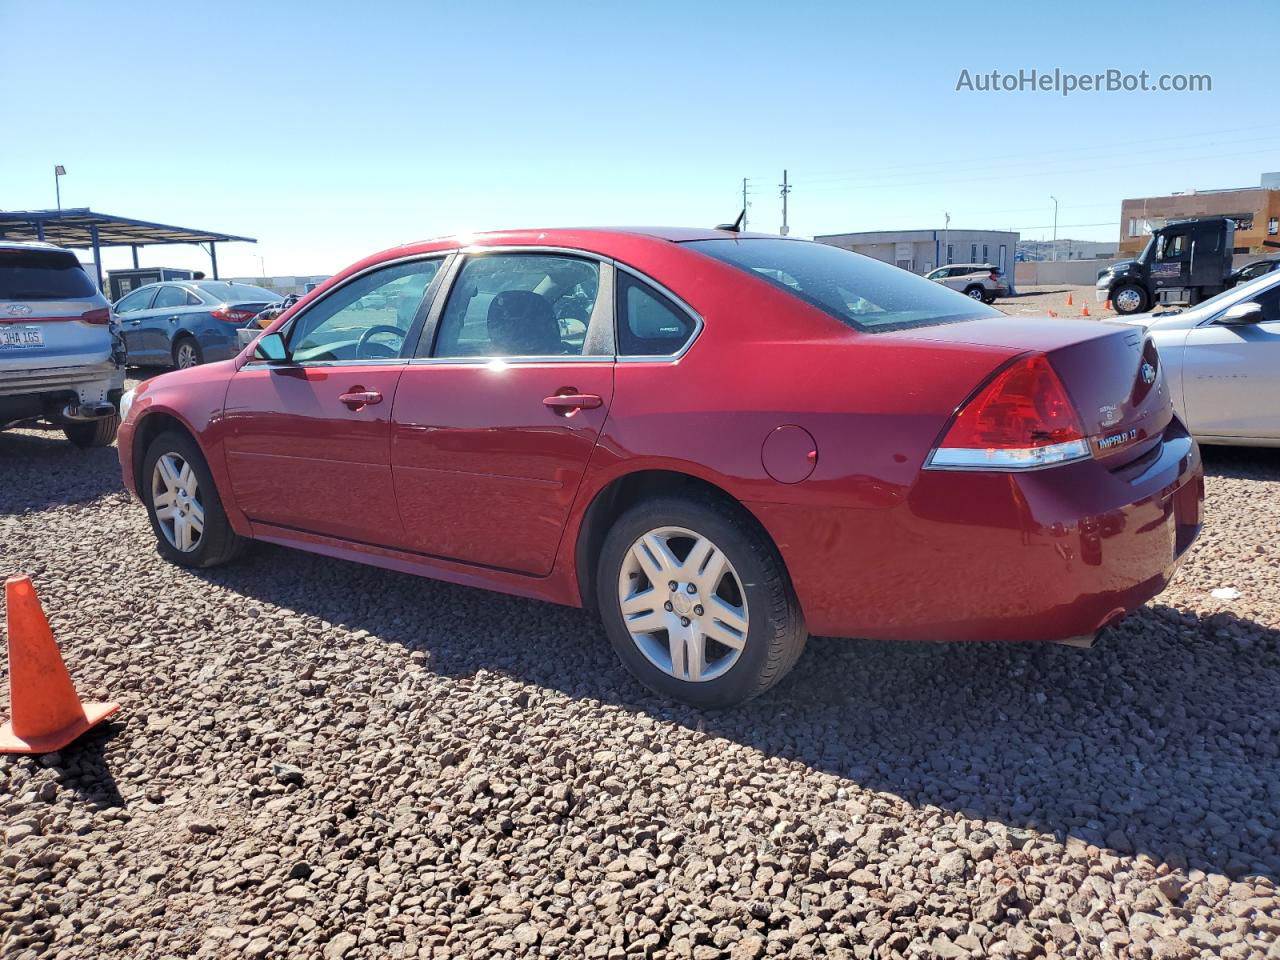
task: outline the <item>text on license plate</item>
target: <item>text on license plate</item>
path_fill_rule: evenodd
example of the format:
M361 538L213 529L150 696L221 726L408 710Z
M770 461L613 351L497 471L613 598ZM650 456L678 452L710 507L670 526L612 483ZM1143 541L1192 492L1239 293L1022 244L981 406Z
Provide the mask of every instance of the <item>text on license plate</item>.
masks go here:
M26 327L0 326L0 347L30 347L43 345L43 331L37 327Z

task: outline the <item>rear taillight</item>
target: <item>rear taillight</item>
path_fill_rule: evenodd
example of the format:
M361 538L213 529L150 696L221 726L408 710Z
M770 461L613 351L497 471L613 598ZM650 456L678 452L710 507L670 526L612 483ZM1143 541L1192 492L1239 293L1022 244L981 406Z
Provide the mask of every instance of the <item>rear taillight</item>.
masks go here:
M1089 445L1079 417L1059 377L1043 354L1022 357L995 375L978 393L957 412L943 438L926 465L936 469L1022 470L1072 461L1090 456Z
M84 312L81 316L80 320L87 323L104 325L109 324L111 316L110 309L104 307Z
M211 312L214 317L220 320L227 322L240 324L248 322L256 315L256 311L241 310L227 305L223 305L216 308Z

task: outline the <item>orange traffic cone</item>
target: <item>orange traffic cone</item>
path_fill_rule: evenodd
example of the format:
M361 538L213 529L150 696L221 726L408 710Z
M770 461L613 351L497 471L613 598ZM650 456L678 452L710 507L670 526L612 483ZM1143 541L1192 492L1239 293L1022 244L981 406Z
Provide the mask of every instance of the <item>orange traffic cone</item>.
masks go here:
M1082 317L1086 317L1090 316L1090 313L1087 304L1082 307L1080 315Z
M1112 301L1109 299L1107 299L1104 304L1104 309L1110 311L1114 309L1112 305Z
M0 726L0 753L42 754L59 750L119 709L118 703L80 703L29 576L12 576L5 581L9 653L10 721Z
M1053 317L1057 317L1060 315L1056 311L1052 309L1048 309L1047 312L1048 316Z
M1069 292L1066 302L1066 306L1073 306L1073 296L1071 292Z

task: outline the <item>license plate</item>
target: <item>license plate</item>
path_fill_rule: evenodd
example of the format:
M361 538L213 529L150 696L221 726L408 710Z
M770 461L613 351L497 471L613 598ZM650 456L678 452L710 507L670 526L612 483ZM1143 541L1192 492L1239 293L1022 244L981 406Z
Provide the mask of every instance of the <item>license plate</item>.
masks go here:
M20 327L0 325L0 347L37 347L43 345L43 331L37 327Z

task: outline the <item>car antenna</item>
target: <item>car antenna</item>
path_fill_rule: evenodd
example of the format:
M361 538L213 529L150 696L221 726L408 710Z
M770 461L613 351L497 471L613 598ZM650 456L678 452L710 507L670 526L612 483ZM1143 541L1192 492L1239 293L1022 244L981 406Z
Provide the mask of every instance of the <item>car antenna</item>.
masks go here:
M746 213L746 208L744 207L736 220L730 224L718 224L715 229L736 233L741 232Z

